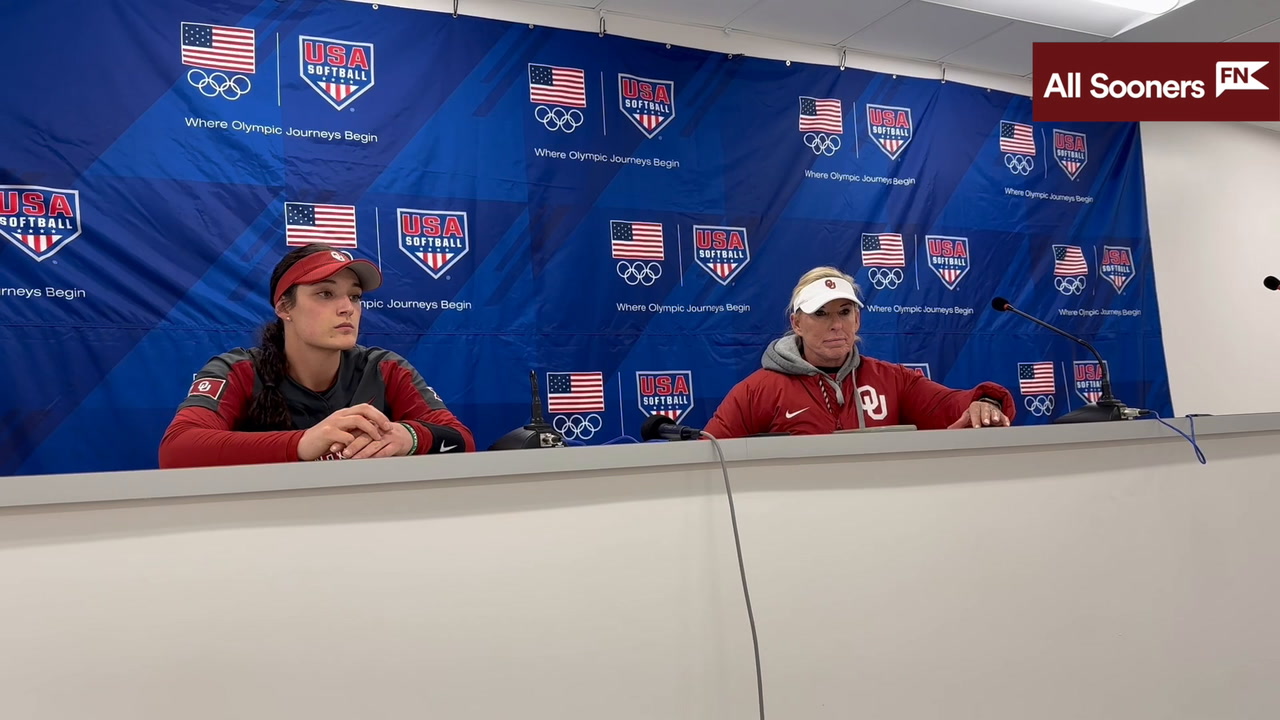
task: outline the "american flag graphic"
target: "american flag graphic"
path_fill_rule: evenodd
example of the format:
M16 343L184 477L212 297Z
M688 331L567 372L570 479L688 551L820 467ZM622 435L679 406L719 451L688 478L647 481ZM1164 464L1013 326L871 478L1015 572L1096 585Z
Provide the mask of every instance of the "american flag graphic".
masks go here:
M355 207L351 206L287 202L285 211L286 219L286 245L291 246L302 246L312 243L322 243L341 248L357 248Z
M1054 276L1079 276L1088 274L1088 267L1080 246L1054 245Z
M353 94L357 90L359 86L346 83L329 81L323 81L318 83L322 89L335 100L341 103Z
M548 400L548 411L553 414L566 413L600 412L605 411L603 378L601 372L547 372Z
M611 238L612 258L617 259L640 260L665 260L663 237L662 223L620 221L614 220L611 224Z
M530 102L582 108L586 107L585 75L582 69L530 64L529 69Z
M1022 395L1030 396L1037 395L1052 395L1056 394L1054 363L1047 361L1042 362L1024 363L1018 363L1019 385L1019 390Z
M44 233L40 234L16 233L16 237L38 254L42 254L47 252L61 240L62 235Z
M1006 121L1000 121L1000 152L1023 155L1036 155L1036 150L1032 126L1021 123Z
M841 134L843 129L841 101L837 99L823 99L801 96L800 101L799 130L803 132L822 132L836 134Z
M861 247L863 265L873 267L905 267L905 261L902 236L897 233L863 233Z
M438 271L450 262L457 255L456 251L441 251L419 250L415 249L414 254L418 256L425 264L433 270Z
M183 22L181 27L182 33L181 60L183 65L234 72L255 73L255 33L254 29Z

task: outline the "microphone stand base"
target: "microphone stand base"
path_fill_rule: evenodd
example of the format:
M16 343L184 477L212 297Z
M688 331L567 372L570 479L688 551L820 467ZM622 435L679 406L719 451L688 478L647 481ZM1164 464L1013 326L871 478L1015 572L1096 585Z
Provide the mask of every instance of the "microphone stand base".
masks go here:
M492 450L532 449L536 448L565 447L563 436L550 425L545 423L532 422L505 435L487 449Z
M1051 424L1064 424L1102 422L1117 421L1130 419L1134 416L1128 412L1125 405L1117 400L1101 400L1097 403L1092 403L1053 420Z

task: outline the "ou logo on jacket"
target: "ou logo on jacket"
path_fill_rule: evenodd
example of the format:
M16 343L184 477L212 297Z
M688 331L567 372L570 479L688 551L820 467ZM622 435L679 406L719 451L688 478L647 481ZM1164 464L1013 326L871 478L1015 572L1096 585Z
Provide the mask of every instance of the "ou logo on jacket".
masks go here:
M885 420L888 414L887 397L879 393L876 389L868 385L864 385L857 388L859 400L865 414L873 420Z

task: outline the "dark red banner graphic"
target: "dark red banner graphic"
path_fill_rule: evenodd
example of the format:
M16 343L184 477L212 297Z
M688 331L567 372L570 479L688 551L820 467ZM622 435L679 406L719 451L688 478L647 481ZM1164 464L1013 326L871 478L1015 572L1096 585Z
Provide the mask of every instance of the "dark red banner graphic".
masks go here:
M1033 51L1033 120L1039 121L1280 121L1280 43L1098 43L1035 43Z

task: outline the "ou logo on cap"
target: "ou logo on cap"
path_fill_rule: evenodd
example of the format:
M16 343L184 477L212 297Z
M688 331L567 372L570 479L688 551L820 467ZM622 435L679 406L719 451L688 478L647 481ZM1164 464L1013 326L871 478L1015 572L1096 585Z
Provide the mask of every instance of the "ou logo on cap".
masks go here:
M824 284L829 289L835 289L836 287L835 281L831 279L827 279Z
M331 256L336 260L340 262L347 262L350 258L340 252L336 251L331 251Z

